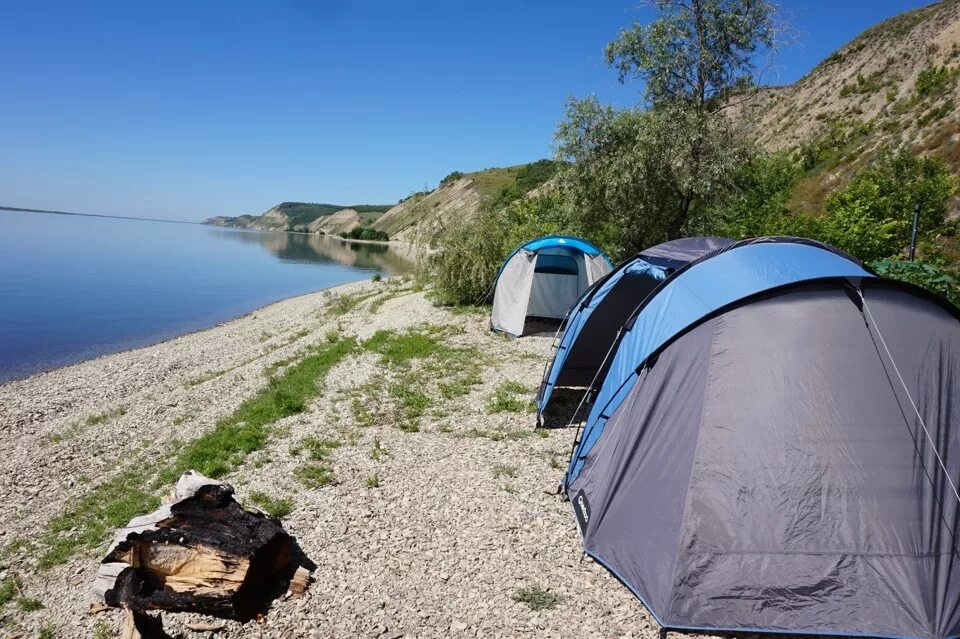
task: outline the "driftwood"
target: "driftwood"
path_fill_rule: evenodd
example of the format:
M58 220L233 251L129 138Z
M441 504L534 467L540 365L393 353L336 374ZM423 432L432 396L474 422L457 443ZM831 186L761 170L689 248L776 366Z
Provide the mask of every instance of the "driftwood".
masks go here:
M154 616L126 607L123 624L121 631L120 639L173 639L163 630L162 621L159 615Z
M244 510L233 498L233 489L229 485L209 480L195 473L187 473L178 483L173 502L146 516L134 519L120 534L102 564L93 588L111 606L125 606L135 611L160 610L202 613L223 618L249 620L264 610L271 600L291 587L295 590L304 588L309 574L297 573L300 566L299 548L277 521L262 514Z

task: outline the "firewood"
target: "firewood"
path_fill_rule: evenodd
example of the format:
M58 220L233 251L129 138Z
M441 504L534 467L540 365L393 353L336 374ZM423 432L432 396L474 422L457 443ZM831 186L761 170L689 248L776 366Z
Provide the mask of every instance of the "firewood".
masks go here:
M121 629L121 639L173 639L163 630L162 621L160 615L152 616L131 608L124 606L125 612L123 625Z
M288 592L297 597L301 596L305 591L309 583L310 573L304 566L299 566L293 576L290 580Z
M194 473L185 477L185 490L178 481L179 500L146 517L134 519L104 559L95 587L102 589L106 604L113 606L127 606L138 611L157 610L193 612L246 621L263 611L270 600L286 590L297 570L295 542L276 521L260 513L245 511L233 498L233 489L229 485L211 481ZM299 576L304 585L308 578Z

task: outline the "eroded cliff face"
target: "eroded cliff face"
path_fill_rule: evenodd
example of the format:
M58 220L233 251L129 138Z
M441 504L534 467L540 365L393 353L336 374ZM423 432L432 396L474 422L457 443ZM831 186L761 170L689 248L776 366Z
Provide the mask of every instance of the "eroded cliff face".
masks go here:
M956 108L960 100L960 0L950 0L899 15L872 27L820 63L815 69L793 85L765 88L732 98L727 113L766 149L807 151L812 173L800 190L804 200L797 202L799 210L813 210L822 205L823 194L845 182L854 171L873 159L881 148L904 148L941 157L956 171L960 171L960 117ZM830 161L817 162L816 147L831 147Z
M374 228L388 233L391 238L410 243L429 244L436 236L455 225L477 214L482 200L482 195L473 177L468 176L441 186L429 193L414 195L402 201L392 208L374 223Z
M359 213L353 209L343 209L328 216L322 217L310 223L304 230L311 233L335 234L346 233L361 225L362 219Z

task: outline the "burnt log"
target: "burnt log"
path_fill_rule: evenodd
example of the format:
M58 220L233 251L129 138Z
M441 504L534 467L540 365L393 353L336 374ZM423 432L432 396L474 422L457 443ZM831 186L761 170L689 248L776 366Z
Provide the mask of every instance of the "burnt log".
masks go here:
M246 621L266 610L272 600L286 591L300 564L296 544L275 519L243 509L233 498L233 488L226 484L197 482L195 475L187 496L140 521L134 520L103 560L100 578L104 601L111 606L125 606L137 611L158 610L201 613L217 617Z

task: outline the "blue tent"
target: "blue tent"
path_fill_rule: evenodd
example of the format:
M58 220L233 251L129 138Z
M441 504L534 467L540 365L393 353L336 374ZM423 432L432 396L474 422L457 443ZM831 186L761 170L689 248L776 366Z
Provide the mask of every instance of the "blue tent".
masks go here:
M612 266L609 260L597 247L583 239L568 236L554 235L531 240L516 248L506 260L497 275L491 323L492 329L515 336L522 335L526 317L562 319L578 298L598 280L610 272Z
M946 639L960 637L960 492L960 384L960 309L912 285L878 278L855 260L819 243L791 238L766 238L735 243L677 270L627 319L563 480L583 539L583 551L617 576L645 605L664 629Z
M582 296L567 318L562 338L540 387L537 399L539 422L547 408L555 387L585 387L602 382L601 366L623 324L632 313L669 275L692 261L732 243L732 240L713 237L693 237L670 241L650 248L621 264Z

